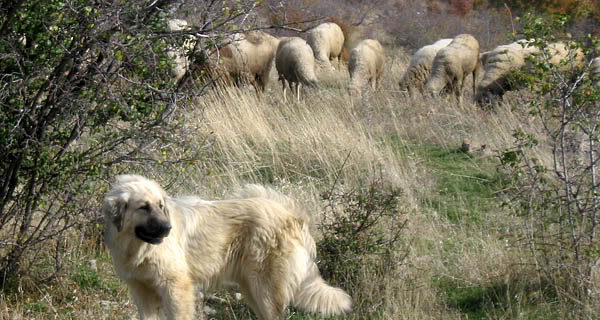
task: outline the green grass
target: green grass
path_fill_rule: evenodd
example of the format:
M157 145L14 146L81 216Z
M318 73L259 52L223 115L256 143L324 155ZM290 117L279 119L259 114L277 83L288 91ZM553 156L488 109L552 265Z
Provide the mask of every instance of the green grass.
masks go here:
M487 212L500 204L494 197L495 192L500 188L499 183L500 179L495 170L497 164L494 158L475 156L457 149L449 149L433 145L410 146L410 150L423 160L423 164L431 173L435 180L436 188L423 198L422 202L425 206L445 216L453 223L480 223L483 218L482 213Z
M501 176L496 170L498 163L495 157L487 156L475 152L471 153L461 151L458 147L451 148L430 144L412 144L398 147L399 153L417 157L428 173L433 185L420 195L420 202L423 208L444 217L452 224L465 226L467 230L486 229L489 224L485 218L500 208L501 202L494 195L502 186ZM465 316L469 319L490 319L506 313L512 307L512 301L506 297L510 290L504 283L484 283L464 281L453 277L440 276L435 278L434 284L439 290L446 306ZM455 259L462 256L462 251L475 249L473 245L478 246L477 242L469 243L456 239L442 239L439 249L447 264L458 266L461 262ZM430 249L434 249L438 244L432 243Z
M513 281L497 281L481 285L463 282L453 278L441 276L435 279L435 285L439 288L448 307L456 310L465 315L469 319L543 319L547 320L554 319L573 319L577 318L565 314L565 310L557 309L558 302L556 294L549 283L540 283L534 279L529 279L525 276L519 279L513 279Z
M103 282L100 274L94 269L87 265L81 265L75 269L74 273L72 274L71 279L82 289L86 289L97 290L104 289Z
M49 312L49 307L47 303L43 301L36 301L26 305L25 309L29 312L34 313L38 313L43 314Z
M506 305L506 295L507 289L504 284L491 284L487 286L462 285L453 279L445 278L437 278L437 285L443 293L446 302L449 307L455 309L468 316L468 319L488 319L488 314L497 309L504 310Z

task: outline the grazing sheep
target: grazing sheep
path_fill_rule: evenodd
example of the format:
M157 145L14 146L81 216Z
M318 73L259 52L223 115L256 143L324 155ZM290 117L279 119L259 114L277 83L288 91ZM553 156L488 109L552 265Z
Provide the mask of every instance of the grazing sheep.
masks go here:
M350 91L358 93L360 96L360 91L365 82L369 82L374 90L378 87L382 75L384 70L384 62L385 58L384 54L384 50L379 41L371 39L366 39L359 42L356 47L351 50L348 67L350 76Z
M253 31L245 34L237 34L232 37L231 42L219 50L218 64L223 67L237 86L248 83L253 85L258 93L263 93L267 84L268 84L270 71L274 63L275 55L279 41L278 39L266 33L259 31Z
M186 72L190 66L189 60L186 51L192 50L195 44L193 37L189 36L185 41L183 47L170 47L167 54L174 62L171 72L177 82L182 79ZM183 31L188 29L187 21L179 19L172 19L168 21L168 31L173 32Z
M218 54L211 55L203 50L195 53L202 55L203 59L201 58L199 63L192 63L189 58L189 52L195 49L197 38L191 35L187 35L185 40L182 46L171 46L167 52L168 56L172 58L174 63L172 67L171 72L177 83L183 80L187 72L196 76L200 75L205 85L211 82L214 84L218 83L222 85L232 85L233 82L227 71L216 63L218 59ZM178 19L172 19L168 21L168 30L171 32L185 31L189 29L188 23L184 20Z
M317 66L326 70L329 69L334 69L330 61L335 61L339 68L340 57L342 53L343 45L345 40L344 35L340 26L332 22L328 22L319 25L307 32L307 42L312 49L316 60Z
M315 73L315 59L311 48L306 41L298 37L291 37L280 40L276 53L275 63L279 78L282 82L284 101L287 101L286 94L286 82L288 83L291 90L296 92L298 102L300 98L300 89L303 84L310 87L316 87L317 83L317 79Z
M452 42L447 46L439 50L434 59L432 68L432 72L425 86L425 91L436 96L448 85L460 103L462 101L462 93L466 77L471 73L473 78L473 92L475 92L477 77L480 66L480 60L479 56L480 52L478 41L472 35L466 34L460 34L453 38Z
M399 83L400 90L408 91L410 95L414 95L415 89L422 93L425 84L431 72L434 59L438 51L451 43L453 39L440 39L434 43L423 47L414 53L407 69Z
M559 70L565 71L570 68L571 64L563 65L561 67L561 63L566 59L572 62L579 67L583 67L584 63L584 54L582 48L575 48L574 43L556 42L548 44L547 49L549 53L549 58L548 62L556 66L560 66Z
M512 77L516 71L521 70L527 66L527 61L529 57L538 55L541 53L539 48L532 44L533 40L522 40L524 39L505 45L501 45L490 51L483 53L481 58L484 71L483 76L477 87L475 99L480 104L491 100L495 97L501 98L506 91L519 89L521 85L517 84ZM548 44L549 62L556 65L569 55L569 49L565 43L558 42ZM579 48L574 58L577 63L583 63L583 53Z
M530 44L532 41L524 40L520 40L506 45L501 45L490 51L482 53L481 58L484 71L484 75L478 85L475 97L476 101L481 102L484 97L488 97L492 94L502 96L505 91L512 89L513 85L508 76L514 72L520 70L526 63L528 57L539 52L538 48Z
M275 37L260 31L254 31L244 34L234 34L227 39L226 45L213 54L206 54L203 65L191 65L186 52L194 49L196 39L192 36L188 36L183 47L173 47L169 49L168 54L175 62L171 71L177 81L181 80L189 69L193 69L194 73L199 72L204 77L222 85L229 85L234 84L238 86L245 84L252 84L258 93L262 93L268 83L271 70L274 63L275 55L279 40ZM188 25L186 21L178 19L173 19L168 22L168 29L173 32L182 31L188 29Z

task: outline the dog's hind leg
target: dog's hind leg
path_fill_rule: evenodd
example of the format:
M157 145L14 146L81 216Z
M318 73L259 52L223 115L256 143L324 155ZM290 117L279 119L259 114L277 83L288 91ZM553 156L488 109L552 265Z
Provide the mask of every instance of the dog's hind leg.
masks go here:
M240 283L239 285L239 289L243 297L243 298L250 308L257 316L261 316L260 311L259 313L258 305L255 300L252 294L252 291L250 290L248 285L244 283Z
M136 280L128 280L127 283L132 295L134 302L138 309L140 316L140 320L160 320L159 315L161 307L161 301L160 297L154 289L147 285L143 283Z
M240 283L240 290L242 293L248 304L259 318L263 320L277 320L281 319L287 305L286 299L284 293L283 283L272 281L271 272L266 270L260 274L256 273L250 274L247 280Z
M264 320L276 320L281 319L287 307L292 301L294 297L294 293L299 287L306 276L306 266L312 263L310 250L305 249L303 239L286 239L282 237L284 240L279 242L280 246L274 249L264 257L252 261L248 261L243 265L250 266L254 266L254 268L244 268L244 279L240 284L240 288L247 299L249 304L258 316Z

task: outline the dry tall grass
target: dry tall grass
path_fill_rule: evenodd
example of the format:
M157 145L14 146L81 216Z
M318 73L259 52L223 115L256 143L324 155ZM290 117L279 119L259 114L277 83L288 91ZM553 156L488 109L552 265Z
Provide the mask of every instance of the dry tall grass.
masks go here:
M514 252L499 236L500 226L510 228L515 221L500 210L480 213L485 224L480 225L452 224L443 217L422 207L420 200L436 189L435 173L427 170L418 154L410 152L410 148L423 144L439 145L449 150L458 149L463 142L468 142L475 157L494 158L494 151L508 146L512 141L512 131L518 127L528 131L535 127L525 113L511 110L509 103L493 112L485 112L470 103L458 108L452 99L409 98L397 90L397 83L407 65L408 57L404 52L398 52L389 57L383 84L380 90L369 94L362 100L352 100L346 90L348 77L345 69L324 77L320 89L309 91L300 102L283 103L281 92L276 84L270 87L264 100L258 99L247 90L228 89L205 97L185 115L190 124L200 129L198 141L208 157L202 160L190 174L194 182L200 181L207 192L217 195L227 186L252 181L271 183L296 195L317 216L324 206L318 195L338 180L349 186L364 182L366 177L382 176L387 183L405 190L404 199L410 222L406 236L412 247L408 258L397 272L397 282L386 284L382 293L381 284L364 282L360 295L384 295L379 307L384 318L414 319L460 318L459 314L446 306L435 283L440 276L451 278L466 286L485 286L511 277L509 267L517 259ZM193 185L183 181L181 188L193 192ZM409 152L399 152L398 146L405 146ZM368 265L364 271L368 280ZM454 248L448 251L449 243Z
M345 68L325 78L318 90L309 90L300 102L284 103L279 84L272 82L263 98L257 98L252 89L227 89L201 96L181 114L185 126L180 134L191 141L189 147L198 151L201 159L183 172L166 173L159 168L145 174L173 181L170 192L178 194L201 194L208 198L219 197L231 186L249 182L267 183L295 196L310 210L317 224L324 205L319 195L334 184L352 187L375 178L382 178L387 184L404 190L403 201L409 222L405 232L405 243L410 244L408 255L393 275L394 282L378 284L372 269L367 264L362 271L364 276L359 288L347 288L352 292L360 292L359 309L371 308L384 319L460 319L465 316L450 305L439 285L440 279L451 281L461 288L484 288L498 284L515 285L521 271L514 267L522 262L518 251L500 237L518 226L519 220L499 208L479 213L481 223L453 222L423 202L438 190L437 177L444 172L432 172L422 155L416 151L419 146L435 145L447 150L458 150L463 143L468 143L474 160L494 158L494 151L510 146L513 129L535 130L535 120L519 109L512 110L510 106L517 106L518 97L508 97L505 104L492 112L485 112L469 102L459 109L452 99L410 98L397 90L397 84L410 58L405 52L388 50L389 54L384 80L379 91L365 95L362 100L352 100L347 91L348 74ZM103 302L89 303L94 290L87 290L83 297L71 280L73 287L58 286L40 289L39 297L54 295L66 298L44 302L42 310L32 311L32 301L0 296L0 319L60 319L85 317L89 319L127 319L134 313L122 286L113 287L98 298ZM103 281L112 283L115 278L105 260L97 271ZM232 319L236 317L224 306L225 313L212 316L218 319ZM73 258L73 265L85 264L85 258ZM382 301L369 307L360 304L364 301ZM71 303L69 310L58 307L66 301ZM357 313L348 318L362 319L364 315ZM492 318L503 318L502 314L488 314Z

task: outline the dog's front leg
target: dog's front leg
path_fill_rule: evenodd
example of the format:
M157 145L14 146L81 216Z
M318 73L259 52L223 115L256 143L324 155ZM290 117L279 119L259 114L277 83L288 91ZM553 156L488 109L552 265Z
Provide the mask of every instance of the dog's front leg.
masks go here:
M137 307L141 320L159 320L160 318L161 299L157 292L151 287L142 282L135 280L128 280L127 283L132 295L133 300Z
M168 320L190 320L194 319L195 309L195 288L191 280L182 279L178 279L169 283L164 290L162 295L165 308L165 312Z

